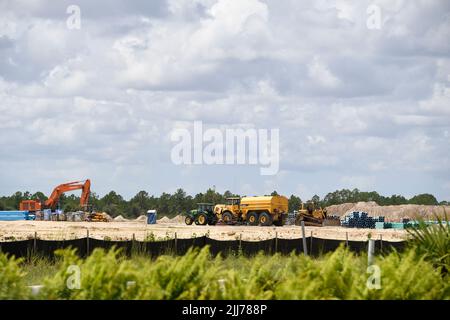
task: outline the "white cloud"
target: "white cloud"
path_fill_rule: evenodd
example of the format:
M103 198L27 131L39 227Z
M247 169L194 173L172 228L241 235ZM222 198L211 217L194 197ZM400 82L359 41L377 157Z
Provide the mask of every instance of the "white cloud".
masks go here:
M137 4L116 0L99 9L87 1L80 1L83 22L81 31L73 32L65 27L65 3L9 1L0 3L0 147L2 151L0 194L26 188L31 173L37 174L35 187L46 191L48 185L85 175L92 176L100 193L114 189L127 195L148 187L150 192L157 193L180 186L195 192L214 184L220 188L254 195L274 189L286 194L299 193L302 199L340 187L378 188L381 193L389 188L391 176L400 173L411 178L400 186L413 194L425 175L437 181L420 186L441 197L448 195L443 180L450 174L449 149L450 114L448 21L445 17L449 10L447 2L375 1L382 9L383 28L374 33L366 28L367 7L372 1L351 2L347 0L292 2L246 0L242 1L166 1ZM257 170L219 166L179 168L171 165L169 132L176 126L190 127L193 120L202 120L208 127L227 128L241 126L266 129L280 128L281 175L269 179L260 177Z
M361 190L373 190L375 189L375 185L376 179L374 176L345 176L341 178L342 186L344 188L350 189L357 188Z
M321 85L328 88L334 88L338 86L340 82L338 78L332 73L324 63L320 61L320 59L316 56L313 60L308 66L308 73L311 79L315 81Z

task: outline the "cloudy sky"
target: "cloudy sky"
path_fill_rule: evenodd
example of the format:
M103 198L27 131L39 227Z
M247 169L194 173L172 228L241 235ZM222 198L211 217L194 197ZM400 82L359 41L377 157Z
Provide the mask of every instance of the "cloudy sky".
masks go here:
M304 199L342 188L374 189L384 195L401 194L407 196L427 192L435 194L439 200L450 200L450 2L446 0L314 1L262 0L94 1L0 0L0 194L8 195L18 190L50 192L56 184L91 177L94 191L101 195L114 189L127 198L144 189L155 195L182 187L191 195L212 186L222 192L226 190L249 195L268 193L275 189L286 195L297 194ZM174 165L170 156L174 144L169 135L175 128L190 128L196 119L209 128L280 128L280 170L276 176L262 176L256 165ZM67 8L76 4L80 9L80 29L69 28Z

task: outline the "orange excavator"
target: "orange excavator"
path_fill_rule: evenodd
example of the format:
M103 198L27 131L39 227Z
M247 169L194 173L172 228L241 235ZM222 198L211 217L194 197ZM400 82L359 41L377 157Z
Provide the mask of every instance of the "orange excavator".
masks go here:
M21 211L28 211L33 212L40 211L44 208L52 209L53 210L55 209L62 194L68 192L76 190L82 190L82 194L80 200L80 207L84 210L88 210L88 204L90 193L90 189L91 183L89 179L83 181L79 181L71 182L59 185L55 188L47 201L43 204L38 200L25 200L21 202L19 206Z

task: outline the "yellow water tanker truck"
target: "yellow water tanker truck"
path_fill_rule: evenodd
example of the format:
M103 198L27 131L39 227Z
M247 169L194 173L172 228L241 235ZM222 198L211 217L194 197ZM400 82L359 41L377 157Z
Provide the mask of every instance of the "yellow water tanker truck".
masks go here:
M242 223L247 223L254 226L259 225L264 226L268 226L272 225L281 226L285 223L288 211L288 199L283 196L278 195L274 196L264 196L246 197L240 198L238 197L226 198L226 204L219 204L215 206L214 213L217 215L218 219L227 224Z

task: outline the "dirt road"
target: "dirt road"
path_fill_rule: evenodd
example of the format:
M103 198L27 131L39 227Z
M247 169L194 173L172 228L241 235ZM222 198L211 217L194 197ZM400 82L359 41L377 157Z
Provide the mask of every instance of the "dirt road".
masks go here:
M174 237L176 232L178 239L207 235L211 238L221 240L235 240L242 236L242 240L255 241L274 238L276 234L280 238L290 239L301 237L301 227L295 226L271 227L237 226L190 226L180 223L161 223L154 225L148 225L144 222L67 222L45 221L0 221L0 241L11 241L32 238L36 232L39 239L57 240L81 238L86 236L88 229L90 237L98 239L123 240L132 239L134 234L136 240L152 239L161 240ZM357 229L338 227L306 227L306 235L327 239L336 239L345 240L347 232L349 240L367 240L368 234L374 239L379 239L381 234L383 240L398 241L405 239L407 235L406 231L389 229L385 230Z

